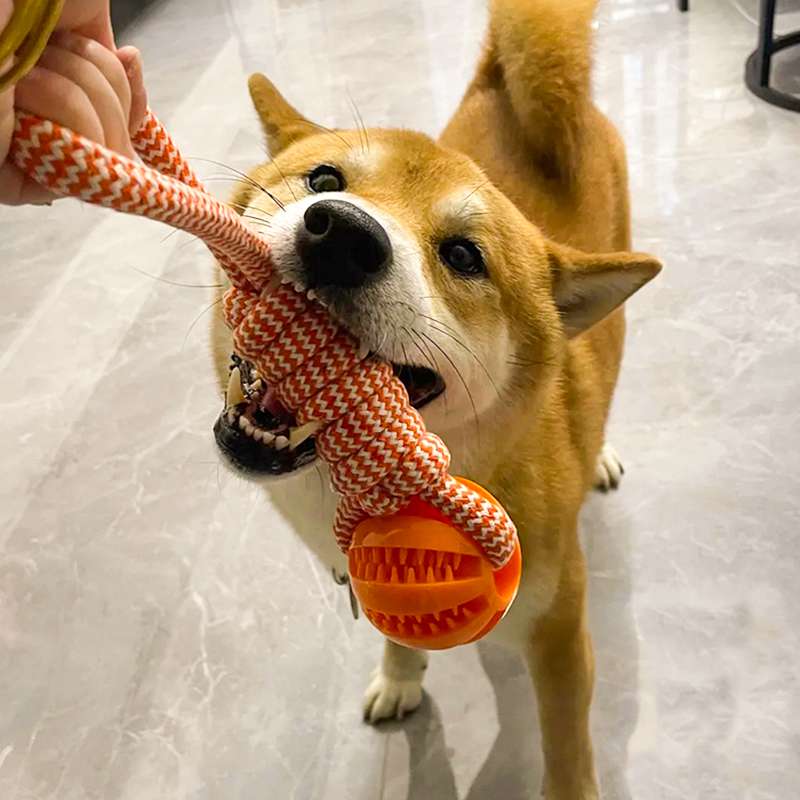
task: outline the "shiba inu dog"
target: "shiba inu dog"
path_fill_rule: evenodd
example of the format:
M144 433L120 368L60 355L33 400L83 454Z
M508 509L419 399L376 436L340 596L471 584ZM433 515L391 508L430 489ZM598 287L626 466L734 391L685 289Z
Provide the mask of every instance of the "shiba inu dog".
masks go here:
M328 130L302 117L264 76L253 75L249 87L272 157L240 184L231 202L269 241L279 277L320 301L370 351L391 362L429 428L441 436L452 452L452 472L478 481L503 503L518 527L525 563L520 593L513 607L492 635L525 653L538 697L546 768L544 787L547 798L596 798L597 791L588 721L593 681L593 660L585 613L585 566L577 535L578 509L591 486L616 487L623 469L604 441L604 429L624 346L623 302L658 273L661 265L649 255L631 253L625 153L616 131L590 98L590 25L594 0L493 0L484 53L463 100L438 141L413 131L388 129ZM213 323L214 354L227 401L214 430L223 457L238 470L263 483L277 509L326 565L346 569L330 532L335 498L327 489L321 495L314 438L294 420L251 364L231 355L231 339L220 316ZM386 642L383 659L365 695L365 715L371 722L410 711L419 704L427 654Z

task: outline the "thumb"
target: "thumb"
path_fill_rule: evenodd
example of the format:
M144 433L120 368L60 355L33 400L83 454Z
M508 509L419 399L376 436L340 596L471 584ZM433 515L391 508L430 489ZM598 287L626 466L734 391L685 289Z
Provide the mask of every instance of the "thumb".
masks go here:
M132 46L124 46L115 52L124 68L131 88L131 106L129 120L129 132L132 137L137 133L143 122L147 108L147 95L143 78L143 65L140 51Z

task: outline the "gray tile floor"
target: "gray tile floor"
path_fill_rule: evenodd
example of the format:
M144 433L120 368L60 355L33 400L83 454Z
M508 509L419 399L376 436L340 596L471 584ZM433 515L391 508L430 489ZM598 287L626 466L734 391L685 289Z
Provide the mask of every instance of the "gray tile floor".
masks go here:
M350 618L347 599L277 520L259 492L220 473L209 434L217 406L200 314L209 302L203 288L180 288L142 275L203 284L209 259L199 245L149 224L63 202L50 209L1 209L0 394L0 797L15 800L202 798L250 799L519 800L536 797L541 772L531 690L521 662L488 644L434 657L423 708L409 721L372 730L359 722L360 695L378 653L378 635ZM599 675L592 723L605 798L788 800L800 797L800 591L800 298L800 117L768 107L744 91L743 60L753 45L755 0L697 0L690 15L678 15L671 0L604 0L597 22L597 97L629 143L636 244L663 257L667 270L631 307L629 347L610 437L625 456L628 473L619 495L592 498L583 515ZM263 69L312 117L323 123L350 124L349 92L369 124L402 124L436 133L453 109L472 67L484 21L483 0L173 0L156 4L126 37L144 50L151 101L187 153L246 167L262 153L243 78L252 69ZM800 57L784 55L777 80L797 87ZM781 27L800 27L797 13L782 15ZM198 160L206 177L225 172Z

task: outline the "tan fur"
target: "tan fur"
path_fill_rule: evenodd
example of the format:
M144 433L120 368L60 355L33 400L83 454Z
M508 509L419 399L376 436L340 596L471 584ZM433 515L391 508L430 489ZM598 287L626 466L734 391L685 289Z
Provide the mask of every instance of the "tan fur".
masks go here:
M493 0L488 40L476 75L438 144L415 132L370 129L366 135L351 131L323 132L303 119L262 75L251 78L251 92L276 163L258 166L251 176L286 204L304 192L302 176L319 163L346 164L347 191L390 219L414 242L422 280L436 291L436 314L449 318L488 367L469 374L479 401L480 442L475 445L467 404L448 379L449 413L439 399L423 413L429 425L443 436L453 452L455 469L485 485L506 507L520 531L525 567L520 595L497 634L526 652L538 697L546 763L545 792L548 798L596 798L597 794L588 721L594 672L585 609L585 566L577 535L577 517L583 498L592 485L623 348L624 320L620 304L659 271L659 264L648 256L629 254L630 237L625 157L620 138L589 98L589 23L595 3L588 0ZM392 691L398 713L416 703L424 661L389 646L372 692L381 704ZM480 244L489 267L489 281L470 281L453 275L440 264L434 243L450 235L470 235ZM273 214L271 200L244 183L233 200L253 214ZM218 320L214 343L222 379L230 344ZM328 545L308 542L325 559ZM274 494L278 507L286 510L279 486ZM491 380L497 391L478 391ZM492 357L496 350L504 354L503 364Z

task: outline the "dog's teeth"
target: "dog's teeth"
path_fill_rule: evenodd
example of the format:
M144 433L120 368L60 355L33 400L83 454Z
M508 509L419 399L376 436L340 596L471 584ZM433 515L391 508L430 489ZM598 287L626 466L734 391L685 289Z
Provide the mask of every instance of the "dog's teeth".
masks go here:
M306 295L308 299L313 301L318 299L317 293L313 289L309 289L306 293Z
M291 278L284 276L283 275L280 279L280 284L285 285L289 284L292 282Z
M289 439L282 435L278 435L274 441L274 445L277 450L282 450L286 449L289 445Z
M256 378L250 386L250 392L257 393L261 391L263 384L262 380L260 378Z
M256 428L253 433L253 438L257 441L263 441L263 431L257 428Z
M369 347L364 344L359 344L357 355L359 360L364 360L368 356L370 351Z
M226 406L231 409L245 400L241 385L241 377L239 368L235 367L230 373L226 394Z
M234 410L230 408L227 412L227 420L229 424L234 424L236 416Z
M262 441L268 444L272 444L275 439L275 435L270 432L266 431L262 431Z
M240 429L244 431L249 424L245 417L240 415L239 420L239 425Z
M320 427L320 423L316 421L311 421L301 426L293 428L290 431L289 438L290 448L295 449L303 442L315 433Z
M293 283L293 287L297 292L301 294L305 292L305 287L298 281Z

